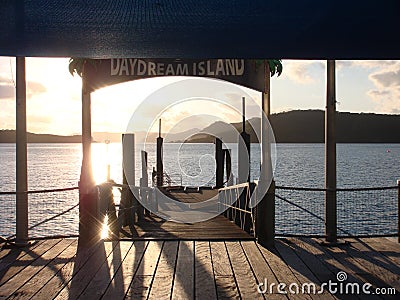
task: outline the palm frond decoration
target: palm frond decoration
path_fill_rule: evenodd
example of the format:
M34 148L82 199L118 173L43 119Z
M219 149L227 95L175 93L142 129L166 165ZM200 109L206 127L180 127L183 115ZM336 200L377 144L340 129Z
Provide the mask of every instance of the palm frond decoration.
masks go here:
M269 65L271 76L272 78L276 73L278 77L282 74L283 68L282 62L279 58L279 60L267 60L267 61Z
M100 61L93 59L72 57L69 61L69 71L72 76L75 74L79 75L81 78L83 75L84 69L86 64L91 64L92 66L96 66L96 64Z
M283 70L283 67L281 59L277 60L257 60L255 61L256 65L256 69L257 68L265 62L269 64L270 72L271 77L273 77L276 73L278 77L280 76Z

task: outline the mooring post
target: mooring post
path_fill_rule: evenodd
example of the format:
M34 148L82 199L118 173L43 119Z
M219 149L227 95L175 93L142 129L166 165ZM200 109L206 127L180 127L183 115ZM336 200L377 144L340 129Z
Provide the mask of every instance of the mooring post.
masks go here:
M119 216L122 222L122 226L132 226L135 221L135 206L134 196L131 189L135 184L135 145L134 134L130 133L126 133L122 135L122 140L123 146L122 150L123 170L123 186L122 190L120 212Z
M91 157L91 144L92 140L91 131L91 94L86 84L85 72L82 77L82 164L79 185L79 210L80 214L79 219L79 246L90 246L99 241L101 237L101 225L99 213L99 199L98 190L93 179Z
M148 168L148 156L146 151L142 150L141 153L141 166L142 176L140 180L140 187L148 187L148 172L147 174ZM150 204L148 200L149 200L149 196L147 190L145 193L141 188L141 193L140 191L142 203L145 202L148 207ZM148 209L144 209L143 207L141 207L141 211L143 214L143 209L144 211L146 215L150 215L150 213ZM141 215L140 218L143 218L143 215Z
M25 65L25 57L16 57L16 193L16 244L23 246L27 245L28 233L28 196L27 192L28 188L27 171L27 144L26 121L26 88Z
M227 186L229 186L233 185L233 175L232 171L231 154L231 149L224 149L224 157L226 169L225 168Z
M275 230L275 183L273 177L271 157L271 146L268 137L269 131L268 133L267 118L269 121L270 113L270 70L268 62L265 62L265 92L262 93L262 110L264 115L261 118L261 140L262 160L260 174L261 172L258 189L258 193L257 197L262 197L256 207L255 233L257 240L257 242L263 246L268 247L274 246ZM268 186L270 180L271 178L271 184Z
M242 131L239 138L238 145L238 173L239 183L244 183L250 181L250 135L246 132L245 127L245 96L242 99Z
M221 139L217 138L215 140L215 150L216 170L216 188L222 188L223 186L224 165L224 155L222 147L222 143Z
M327 60L327 92L326 101L325 124L325 186L326 190L325 195L325 227L326 241L329 243L337 243L337 214L336 191L336 140L335 133L336 106L335 83L335 60Z
M159 187L163 186L163 178L164 174L163 167L163 139L161 136L161 118L159 121L159 135L156 141L157 147L156 157L157 163L156 161L157 166L156 175L157 173L156 180L156 185Z

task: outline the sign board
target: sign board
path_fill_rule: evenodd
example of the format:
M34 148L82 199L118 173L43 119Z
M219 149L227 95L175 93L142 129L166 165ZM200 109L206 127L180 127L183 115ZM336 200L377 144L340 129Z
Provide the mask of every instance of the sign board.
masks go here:
M128 58L115 58L111 59L104 59L94 60L86 64L84 77L88 88L93 91L103 87L115 84L134 80L154 77L171 76L187 76L204 77L220 79L260 91L265 91L265 70L264 63L260 61L240 59L189 59L185 60L177 59L150 59Z

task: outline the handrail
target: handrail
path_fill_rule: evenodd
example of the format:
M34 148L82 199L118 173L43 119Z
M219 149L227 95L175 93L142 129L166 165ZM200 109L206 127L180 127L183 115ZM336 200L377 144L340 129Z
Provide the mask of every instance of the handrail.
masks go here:
M43 193L60 192L65 191L76 190L80 188L78 187L72 187L68 188L51 189L43 190L38 190L28 191L24 191L16 192L18 191L12 192L0 192L0 195L8 195L25 194L32 194Z
M365 191L384 190L395 189L399 189L399 186L394 186L375 187L357 188L338 188L334 189L320 188L299 187L281 186L276 186L276 189L286 190L303 191L318 191L323 192L327 191L329 192L333 192L338 191L336 192L355 191Z

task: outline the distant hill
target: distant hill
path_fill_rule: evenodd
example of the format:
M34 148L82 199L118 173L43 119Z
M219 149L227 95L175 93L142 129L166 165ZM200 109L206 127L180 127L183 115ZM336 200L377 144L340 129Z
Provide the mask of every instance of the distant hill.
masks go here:
M338 112L336 122L337 143L400 143L400 126L400 115L383 115L383 114ZM271 125L274 131L276 142L281 143L324 143L324 133L325 113L321 110L298 110L296 111L285 112L271 115ZM189 139L190 142L211 142L215 139L210 135L223 136L226 142L236 142L242 127L241 123L228 124L223 122L216 122L205 128L198 134ZM246 121L246 132L250 134L251 138L251 142L258 142L253 128L260 128L260 118L254 118Z
M400 115L390 115L366 113L359 113L337 112L336 128L337 143L400 143ZM276 141L279 143L324 143L324 111L320 110L298 110L275 114L271 115L271 124L274 131ZM226 142L237 142L238 138L238 134L242 129L242 123L234 123L230 124L218 121L201 130L194 128L181 133L170 134L164 137L166 142L181 142L185 140L188 142L214 142L214 136L223 136ZM65 136L61 136L46 134L40 134L28 133L28 142L33 143L81 143L81 135ZM121 142L121 133L93 132L93 141L102 142L109 140L112 142ZM259 128L260 124L260 118L252 118L246 122L246 130L251 136L251 142L258 142L253 128ZM15 130L0 130L0 143L15 143ZM140 142L144 140L146 132L140 132L136 134L136 142ZM149 133L148 140L155 142L157 135L156 133Z
M27 142L30 143L81 143L81 139L82 140L80 135L64 136L55 135L47 134L41 134L29 133L28 131L27 136ZM16 139L16 134L15 130L0 130L0 143L15 143Z

